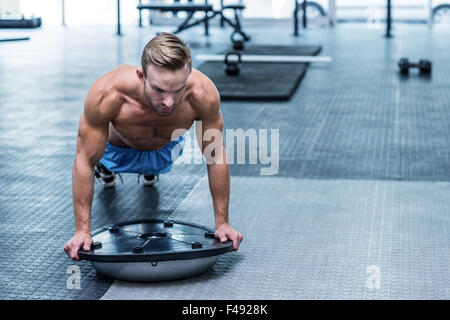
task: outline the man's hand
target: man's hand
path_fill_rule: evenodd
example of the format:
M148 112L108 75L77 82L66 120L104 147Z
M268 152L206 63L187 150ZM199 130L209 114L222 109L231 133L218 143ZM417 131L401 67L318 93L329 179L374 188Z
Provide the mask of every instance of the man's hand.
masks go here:
M64 249L66 253L72 260L79 261L81 260L78 255L78 250L82 247L84 251L89 251L92 243L92 239L89 233L81 232L76 232L75 234L68 242L64 247Z
M222 243L227 241L229 238L233 243L233 251L237 251L241 242L243 241L243 236L229 225L225 223L216 228L215 236L220 239Z

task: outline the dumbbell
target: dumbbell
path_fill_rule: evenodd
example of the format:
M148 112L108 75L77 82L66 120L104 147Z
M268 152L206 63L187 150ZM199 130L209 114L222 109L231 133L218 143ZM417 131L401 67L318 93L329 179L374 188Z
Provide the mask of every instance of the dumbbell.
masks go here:
M432 69L432 65L431 61L424 59L420 60L419 63L411 63L408 58L401 58L398 64L400 69L401 74L406 75L409 73L409 69L412 68L419 68L421 74L430 74Z
M237 52L228 52L225 56L225 62L224 60L225 66L225 73L230 76L235 76L239 75L240 71L239 65L242 61L241 57L241 53ZM231 56L235 56L237 57L237 61L230 61L229 58Z

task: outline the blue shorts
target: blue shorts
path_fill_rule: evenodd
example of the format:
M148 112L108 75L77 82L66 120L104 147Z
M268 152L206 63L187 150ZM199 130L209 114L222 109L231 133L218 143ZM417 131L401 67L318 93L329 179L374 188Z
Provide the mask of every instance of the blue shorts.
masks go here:
M100 161L109 171L116 172L137 173L149 175L156 175L161 173L165 173L170 171L173 163L178 157L182 155L185 141L184 136L180 136L177 140L172 141L162 148L157 150L142 151L131 148L125 148L112 145L108 142L103 156Z

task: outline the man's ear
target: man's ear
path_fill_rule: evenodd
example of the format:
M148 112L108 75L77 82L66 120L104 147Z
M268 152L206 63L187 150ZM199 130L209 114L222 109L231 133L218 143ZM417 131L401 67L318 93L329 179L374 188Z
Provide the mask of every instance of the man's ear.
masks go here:
M141 82L144 82L144 79L145 77L142 71L142 69L138 68L136 69L136 73L138 77Z

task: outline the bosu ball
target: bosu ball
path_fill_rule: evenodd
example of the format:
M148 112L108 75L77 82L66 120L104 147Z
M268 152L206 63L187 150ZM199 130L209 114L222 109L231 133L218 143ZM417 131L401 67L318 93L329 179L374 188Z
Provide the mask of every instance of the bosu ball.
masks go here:
M79 258L90 261L93 267L100 273L112 278L131 281L160 281L180 279L194 276L205 272L215 264L220 255L232 251L232 241L221 243L219 239L215 238L213 231L203 226L174 220L151 219L120 223L95 230L92 234L93 243L89 251L78 250Z

